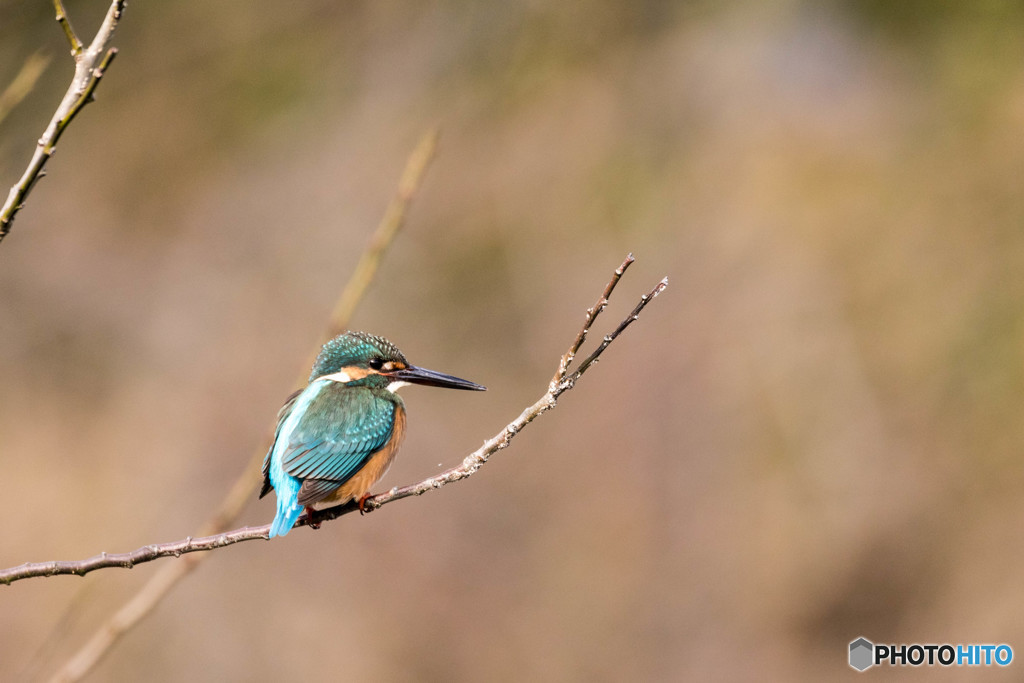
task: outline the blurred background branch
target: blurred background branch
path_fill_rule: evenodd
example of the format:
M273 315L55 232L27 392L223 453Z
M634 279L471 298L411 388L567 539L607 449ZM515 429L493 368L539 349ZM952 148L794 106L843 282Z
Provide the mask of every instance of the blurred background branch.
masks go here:
M404 223L406 213L410 202L417 192L427 168L435 155L440 131L435 127L423 137L408 159L405 169L399 181L397 192L389 204L381 221L363 252L331 315L331 321L324 340L330 339L346 330L358 304L363 298L379 267L382 256L394 239L398 231Z
M56 149L56 145L65 129L82 109L93 100L95 91L106 70L117 54L117 48L107 48L123 12L125 0L114 0L91 44L86 50L73 31L61 0L54 0L57 20L69 41L75 62L75 72L71 84L39 141L27 168L19 181L12 187L4 204L0 209L0 242L8 234L16 214L23 206L28 195L35 185L45 174L45 165Z
M423 135L408 158L398 183L398 187L352 274L343 289L326 326L324 341L346 329L355 310L376 274L381 259L405 222L408 210L436 153L439 131L435 127ZM144 584L127 602L102 624L77 652L69 658L54 676L53 681L75 681L87 674L122 636L156 607L177 583L194 569L207 556L200 554L192 554L175 563L165 565ZM273 438L274 429L270 429L259 448L254 451L245 468L235 481L213 515L200 528L196 536L203 537L221 533L236 519L245 505L253 498L261 480L260 472L262 460ZM309 359L302 367L296 381L297 386L305 385L310 367L323 342L317 344Z
M48 65L50 59L37 53L28 57L16 76L0 94L0 123L2 123L7 114L22 101L35 85L39 77Z

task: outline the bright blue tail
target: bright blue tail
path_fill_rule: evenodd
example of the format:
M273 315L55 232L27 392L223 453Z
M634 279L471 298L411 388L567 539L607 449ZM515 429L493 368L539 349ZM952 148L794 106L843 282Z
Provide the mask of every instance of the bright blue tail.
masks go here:
M272 481L277 497L277 511L271 526L269 537L284 536L289 532L303 511L303 507L296 502L301 483L299 480L284 473L272 463L270 471Z
M278 510L271 526L269 537L282 536L286 535L293 527L295 523L302 513L304 507L294 504L288 506L282 505L279 499Z

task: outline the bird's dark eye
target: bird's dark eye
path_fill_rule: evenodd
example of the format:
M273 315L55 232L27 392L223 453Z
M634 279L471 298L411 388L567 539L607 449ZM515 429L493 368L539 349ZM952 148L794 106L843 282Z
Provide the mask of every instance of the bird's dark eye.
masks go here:
M374 370L379 370L383 367L384 363L382 359L378 358L372 358L368 363L369 367Z

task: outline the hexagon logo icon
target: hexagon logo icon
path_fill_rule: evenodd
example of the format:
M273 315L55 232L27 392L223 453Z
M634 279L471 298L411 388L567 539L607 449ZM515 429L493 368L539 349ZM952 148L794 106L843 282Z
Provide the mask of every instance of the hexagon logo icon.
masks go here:
M860 637L849 644L849 665L861 673L873 665L873 644L864 637Z

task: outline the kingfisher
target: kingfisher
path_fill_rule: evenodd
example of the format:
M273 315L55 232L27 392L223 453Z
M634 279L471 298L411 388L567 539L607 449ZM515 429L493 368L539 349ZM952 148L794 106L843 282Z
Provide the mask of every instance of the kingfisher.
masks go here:
M273 444L265 457L262 468L264 479L260 499L273 489L277 497L276 515L271 526L269 538L287 535L305 508L312 520L313 511L356 500L361 512L372 486L384 476L394 459L405 433L406 415L403 399L396 393L399 388L412 384L482 391L484 386L446 374L410 365L401 351L385 338L358 331L348 331L327 342L322 348L313 366L307 386L291 395L280 410Z

